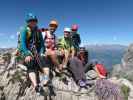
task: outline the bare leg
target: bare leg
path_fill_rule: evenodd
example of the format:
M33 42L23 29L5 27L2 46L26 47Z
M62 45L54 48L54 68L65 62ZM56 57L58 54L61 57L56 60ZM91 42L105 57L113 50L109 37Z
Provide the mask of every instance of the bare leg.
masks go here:
M49 68L48 69L47 67L42 69L43 71L44 76L45 80L44 78L43 83L45 86L49 80Z
M34 90L37 85L36 75L35 72L30 72L29 75L29 77L33 85Z

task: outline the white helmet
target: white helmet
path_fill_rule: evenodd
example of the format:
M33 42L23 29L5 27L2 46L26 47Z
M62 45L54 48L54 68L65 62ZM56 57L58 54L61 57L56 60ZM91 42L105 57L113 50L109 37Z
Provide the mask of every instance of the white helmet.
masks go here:
M64 28L64 32L71 32L71 28Z

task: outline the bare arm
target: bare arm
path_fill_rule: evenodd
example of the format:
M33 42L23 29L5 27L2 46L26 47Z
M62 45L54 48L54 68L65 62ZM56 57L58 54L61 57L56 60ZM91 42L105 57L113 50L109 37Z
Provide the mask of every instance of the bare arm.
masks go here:
M72 48L71 53L72 59L74 57L76 52L74 48Z
M60 69L58 70L62 70L61 64L58 62L58 59L55 51L49 50L48 52L47 50L47 55L49 55L51 59L55 66L56 66Z
M64 66L65 68L67 66L69 59L71 56L71 54L69 50L65 50L64 53L65 57L63 63L62 63Z
M54 52L52 52L50 57L51 57L53 63L57 66L59 66L59 64L56 53Z

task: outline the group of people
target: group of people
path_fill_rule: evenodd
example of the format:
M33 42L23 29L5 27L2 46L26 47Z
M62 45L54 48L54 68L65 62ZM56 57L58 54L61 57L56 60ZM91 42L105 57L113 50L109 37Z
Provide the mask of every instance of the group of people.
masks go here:
M59 73L62 73L65 68L69 69L72 74L74 81L75 79L76 84L80 86L82 88L86 87L85 67L84 67L87 62L85 56L84 52L84 48L79 49L81 48L79 46L81 42L80 36L78 33L78 25L74 24L71 28L66 27L65 29L64 27L64 36L60 37L62 38L57 38L55 32L58 27L58 22L55 20L50 21L48 28L41 28L43 29L38 28L37 23L38 25L38 20L36 16L31 13L30 12L27 16L26 21L26 26L19 32L18 43L18 54L23 61L23 64L27 67L28 71L28 75L30 80L32 83L33 87L37 93L39 91L38 88L40 87L38 82L36 73L41 72L43 75L43 85L47 85L50 80L50 72L51 70L55 70Z

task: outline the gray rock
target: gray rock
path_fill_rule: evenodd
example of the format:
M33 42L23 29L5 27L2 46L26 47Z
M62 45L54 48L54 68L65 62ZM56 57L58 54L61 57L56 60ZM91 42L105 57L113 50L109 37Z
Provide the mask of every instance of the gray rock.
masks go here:
M27 70L25 66L18 64L16 64L15 60L15 56L13 54L9 54L7 55L11 55L11 57L6 56L6 62L9 62L5 64L7 65L2 65L2 67L0 67L0 72L1 70L0 76L0 100L34 100L44 100L45 97L43 95L41 96L37 95L33 90L32 86L28 87L28 85L26 75L27 75L26 70ZM53 84L55 89L56 95L57 96L53 97L52 96L53 100L86 100L97 100L97 97L95 95L94 90L92 94L92 91L90 92L91 89L86 90L86 92L83 90L80 91L79 87L77 86L72 78L68 78L67 76L68 84L69 85L64 84L58 77L54 77L56 78L53 78ZM3 89L1 89L2 86ZM5 53L7 54L7 52ZM4 98L6 99L3 99ZM92 99L93 98L95 99Z
M131 81L132 81L133 84L133 76L132 78L133 74L133 44L132 44L128 47L127 51L121 61L121 64L116 65L113 67L112 76L123 77Z
M86 78L89 80L98 78L97 77L97 73L93 70L88 71L86 74Z
M8 64L1 67L0 66L0 70L2 69L0 76L0 96L0 100L2 100L1 98L5 98L5 100L44 100L45 97L44 96L40 96L36 94L32 87L33 86L28 87L28 83L26 75L27 75L25 66L15 64L15 59L13 54L11 54L11 59L9 56L7 61L6 59L6 62L10 62L5 64ZM53 98L53 100L98 100L98 99L95 93L95 86L89 87L88 88L86 91L82 90L77 86L72 78L68 78L67 76L68 84L69 85L64 84L64 82L60 81L61 80L57 77L54 77L52 82L53 82L54 87L56 94L56 96L51 98ZM85 75L89 78L87 79L92 79L97 77L97 75L94 71L90 71ZM120 72L122 67L121 65L117 65L120 67L113 73ZM130 97L131 99L132 92L130 93ZM125 63L126 63L125 59L124 62ZM4 51L4 52L8 53L5 51Z

